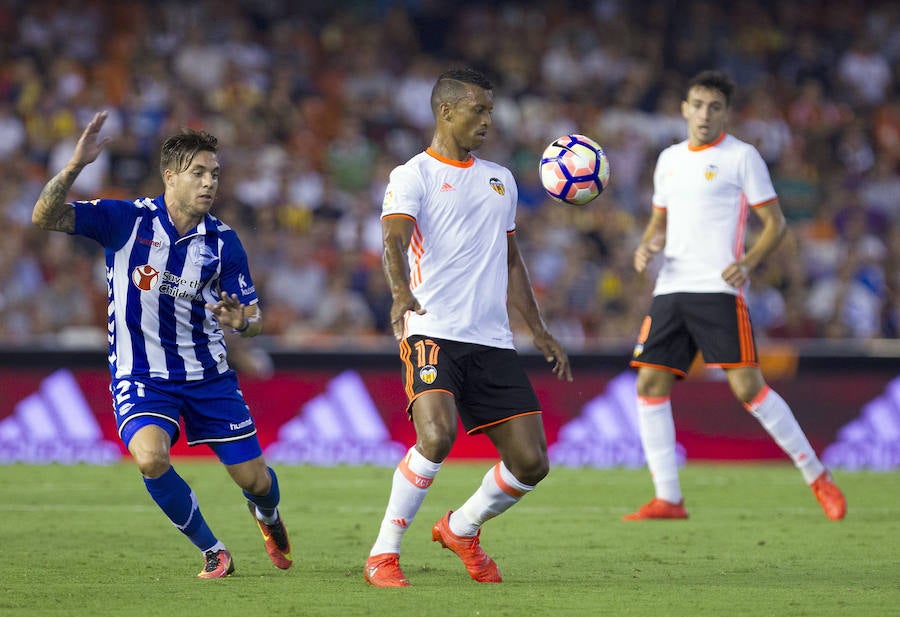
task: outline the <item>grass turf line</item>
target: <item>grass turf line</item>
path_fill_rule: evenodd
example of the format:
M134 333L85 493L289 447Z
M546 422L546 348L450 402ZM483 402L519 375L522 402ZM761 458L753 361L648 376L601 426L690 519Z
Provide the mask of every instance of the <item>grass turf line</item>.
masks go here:
M505 575L501 585L481 585L470 580L455 555L430 540L430 526L448 509L459 507L479 483L489 464L445 464L404 541L401 563L413 586L407 589L374 589L363 583L362 567L380 523L394 470L369 467L278 467L283 513L293 542L295 567L285 572L272 567L238 490L221 466L208 460L180 460L175 467L192 486L211 528L231 549L237 568L235 576L218 582L195 579L202 565L199 552L171 526L144 490L137 471L130 462L111 466L0 466L0 614L7 616L127 615L154 617L214 610L216 615L383 615L387 616L524 615L777 615L897 615L900 593L896 552L900 528L900 473L835 473L850 503L845 521L828 522L797 471L789 465L714 465L690 463L681 474L690 520L624 523L618 519L651 497L647 471L554 469L538 489L506 514L486 524L481 542Z

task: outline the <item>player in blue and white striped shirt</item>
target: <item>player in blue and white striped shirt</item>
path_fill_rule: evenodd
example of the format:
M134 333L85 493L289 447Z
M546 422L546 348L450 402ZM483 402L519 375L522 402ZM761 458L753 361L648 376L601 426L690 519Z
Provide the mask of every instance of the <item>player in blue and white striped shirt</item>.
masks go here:
M205 564L199 578L222 578L234 572L233 559L223 543L215 537L201 514L193 491L171 466L169 450L179 436L179 419L183 419L188 445L208 444L243 491L265 540L267 553L276 566L285 570L292 565L289 539L277 509L280 497L276 473L265 464L253 419L240 391L235 373L228 366L222 326L249 338L261 332L261 315L245 252L236 232L209 213L218 188L219 170L216 138L204 132L185 130L164 141L159 165L166 192L155 199L143 198L132 201L104 199L66 203L66 195L81 170L95 160L110 138L98 138L107 112L97 113L83 132L67 165L45 186L34 207L33 222L41 228L91 237L105 248L109 301L108 322L111 387L119 434L141 471L148 492L177 528L203 552Z

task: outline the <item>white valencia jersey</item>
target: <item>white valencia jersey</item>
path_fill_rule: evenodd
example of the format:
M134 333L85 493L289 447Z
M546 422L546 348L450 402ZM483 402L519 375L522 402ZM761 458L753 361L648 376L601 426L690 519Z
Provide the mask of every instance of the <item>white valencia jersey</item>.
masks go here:
M502 166L471 156L465 163L447 159L429 149L392 170L382 206L382 217L401 215L413 218L415 225L408 253L411 289L426 313L422 315L407 311L404 336L415 334L504 348L514 348L507 309L508 265L508 234L514 232L518 189L510 171Z
M691 148L688 141L670 146L661 152L654 173L653 207L666 210L667 224L663 263L654 288L654 295L682 292L723 292L737 295L741 292L723 280L722 273L727 266L743 256L746 226L749 209L772 203L777 197L765 162L753 146L725 133L716 141L698 148Z

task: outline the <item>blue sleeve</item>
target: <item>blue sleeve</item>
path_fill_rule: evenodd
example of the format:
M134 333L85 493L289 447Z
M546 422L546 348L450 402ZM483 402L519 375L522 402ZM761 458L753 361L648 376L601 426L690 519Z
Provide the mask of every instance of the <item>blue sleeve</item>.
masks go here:
M237 294L239 301L245 305L249 305L258 302L258 297L250 273L247 255L237 235L232 229L223 234L222 264L220 282L220 289L230 294Z
M73 233L93 239L107 249L116 250L122 247L130 236L131 231L138 216L139 209L133 202L121 200L103 199L88 201L77 201L72 203L75 210L75 229Z

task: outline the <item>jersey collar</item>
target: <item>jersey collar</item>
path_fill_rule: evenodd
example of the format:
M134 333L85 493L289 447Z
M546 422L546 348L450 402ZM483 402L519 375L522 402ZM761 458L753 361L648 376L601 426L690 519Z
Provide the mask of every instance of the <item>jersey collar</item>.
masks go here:
M710 148L714 147L723 141L727 134L723 131L715 140L707 144L699 146L692 146L688 140L688 147L690 151L701 151Z
M461 161L450 159L439 154L431 148L427 147L425 152L429 155L441 162L449 165L461 168L467 168L473 166L475 161L474 157L470 152L469 157L466 161Z
M159 218L173 242L179 242L197 236L205 236L211 230L215 229L215 225L210 225L210 215L206 213L196 227L180 236L170 216L167 208L165 204L164 195L161 195L152 201L158 206Z

